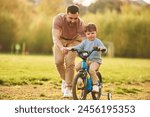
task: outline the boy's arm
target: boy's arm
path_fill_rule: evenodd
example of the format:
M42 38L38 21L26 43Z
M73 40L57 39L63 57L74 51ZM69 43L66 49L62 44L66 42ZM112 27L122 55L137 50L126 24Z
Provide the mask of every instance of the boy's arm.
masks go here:
M102 53L106 53L107 51L107 49L104 45L100 39L99 44L99 46Z

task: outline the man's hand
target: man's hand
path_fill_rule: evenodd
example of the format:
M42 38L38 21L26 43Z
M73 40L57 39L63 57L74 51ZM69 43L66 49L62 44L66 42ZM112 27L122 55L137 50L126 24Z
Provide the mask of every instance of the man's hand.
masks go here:
M67 50L70 51L72 50L72 47L66 47Z
M62 47L61 50L64 54L67 54L68 53L68 49L66 47Z

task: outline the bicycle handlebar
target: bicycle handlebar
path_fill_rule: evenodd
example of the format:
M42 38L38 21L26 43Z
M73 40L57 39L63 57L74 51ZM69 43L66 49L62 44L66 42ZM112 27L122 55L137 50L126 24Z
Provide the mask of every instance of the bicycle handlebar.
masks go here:
M102 49L98 47L92 47L94 48L90 51L81 51L77 49L73 48L72 47L71 51L76 51L78 53L79 57L85 60L90 56L93 51L102 51L103 52L107 49Z

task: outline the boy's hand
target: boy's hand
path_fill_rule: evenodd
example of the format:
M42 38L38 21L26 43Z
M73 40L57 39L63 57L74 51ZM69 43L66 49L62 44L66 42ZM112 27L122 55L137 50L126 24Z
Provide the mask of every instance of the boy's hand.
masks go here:
M102 49L100 47L94 46L93 49L97 51L100 51Z
M107 49L103 48L100 50L104 53L106 50Z

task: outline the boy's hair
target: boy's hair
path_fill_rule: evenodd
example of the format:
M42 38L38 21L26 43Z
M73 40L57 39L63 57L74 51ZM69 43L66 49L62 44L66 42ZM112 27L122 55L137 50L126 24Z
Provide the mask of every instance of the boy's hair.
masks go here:
M85 32L89 31L89 32L93 31L97 31L96 26L97 25L91 23L89 24L85 27Z
M73 14L76 14L78 12L79 14L79 7L76 5L69 5L67 8L67 13L71 12L69 13Z

